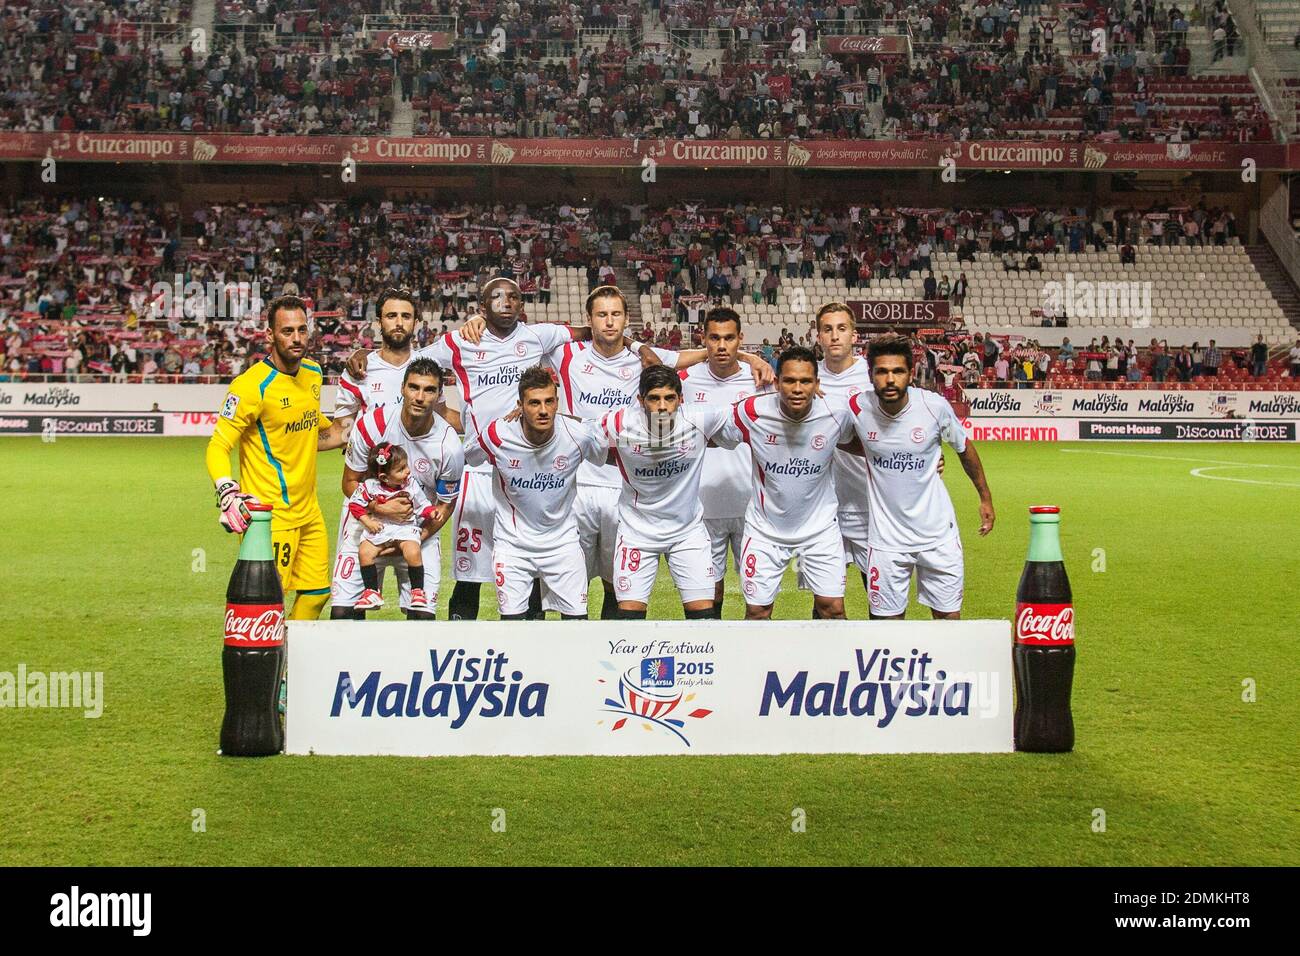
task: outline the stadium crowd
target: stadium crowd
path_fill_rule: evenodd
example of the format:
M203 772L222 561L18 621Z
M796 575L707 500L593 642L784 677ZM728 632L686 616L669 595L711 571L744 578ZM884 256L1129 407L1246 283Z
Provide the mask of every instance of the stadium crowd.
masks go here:
M96 0L70 11L44 3L4 6L4 62L0 66L0 128L34 131L149 131L269 134L389 134L397 99L411 102L416 136L757 138L984 139L1045 135L1075 139L1104 136L1125 141L1271 141L1273 128L1247 83L1170 86L1190 69L1185 36L1192 27L1223 35L1223 52L1231 56L1236 30L1223 0L1179 6L1141 0L1048 6L1033 0L895 3L663 3L658 9L671 33L699 43L704 29L720 54L700 70L685 43L641 44L637 4L445 0L397 3L321 0L302 6L259 0L224 4L220 21L238 32L222 34L209 50L186 45L170 60L155 32L138 30L140 20L181 23L190 15L182 0L143 0L132 7ZM910 66L898 56L806 56L791 49L797 29L812 43L822 34L875 30L874 21L905 19L916 42ZM382 13L456 23L460 35L451 50L390 51L364 38L363 17ZM583 30L608 30L605 43L579 42Z
M936 252L955 252L959 261L993 255L1031 270L1039 255L1119 247L1137 253L1145 244L1223 244L1237 234L1232 212L1202 205L1159 208L893 208L877 202L823 208L683 203L669 208L481 205L445 206L423 200L208 205L183 217L175 206L105 198L11 200L0 212L0 366L6 373L55 376L102 375L186 380L235 374L262 348L261 304L278 293L302 294L312 306L318 338L313 350L331 376L338 373L352 348L374 343L373 298L383 287L408 286L420 300L418 337L422 345L469 316L478 285L497 274L517 280L527 305L550 302L556 267L576 269L589 289L629 275L662 309L642 316L641 339L673 349L698 332L698 320L709 305L750 300L786 305L790 280L818 275L863 291L888 278L923 275L925 297L951 301L958 326L969 284L965 274L934 276L930 257ZM1136 348L1118 344L1119 362L1109 365L1110 342L1101 342L1097 370L1081 359L1076 370L1127 381ZM1030 384L1043 376L1008 357L1004 375L995 357L980 366L978 378L1014 385L1019 367ZM777 342L750 342L769 358L783 346L815 343L810 327L796 326ZM1142 365L1157 382L1178 374L1176 349L1162 372L1157 342ZM962 354L946 362L961 372Z

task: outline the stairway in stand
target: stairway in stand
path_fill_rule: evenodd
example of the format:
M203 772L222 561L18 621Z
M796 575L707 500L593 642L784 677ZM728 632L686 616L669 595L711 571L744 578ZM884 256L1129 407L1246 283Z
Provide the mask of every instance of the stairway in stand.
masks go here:
M1265 244L1246 246L1247 254L1271 294L1281 308L1287 319L1300 337L1300 294L1278 260L1271 247Z
M627 328L629 336L634 336L641 331L643 323L635 274L627 265L625 252L629 245L626 241L612 242L613 254L611 258L617 278L617 285L624 294L627 304Z

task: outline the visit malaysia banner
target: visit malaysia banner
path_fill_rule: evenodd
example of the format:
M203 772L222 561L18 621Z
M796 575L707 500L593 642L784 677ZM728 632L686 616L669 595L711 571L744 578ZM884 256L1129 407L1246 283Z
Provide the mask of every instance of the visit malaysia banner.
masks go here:
M604 755L1012 752L1012 647L1009 621L697 622L434 622L289 621L285 753L325 755Z
M229 134L40 133L0 132L0 160L53 160L110 162L275 163L338 164L349 158L360 164L407 164L453 166L644 167L652 163L667 167L938 169L951 163L958 168L1032 170L1149 170L1168 169L1239 170L1249 161L1260 169L1300 168L1300 154L1279 144L1132 144L1047 141L997 142L806 140L546 139L494 139L486 137L264 136Z
M1099 389L1058 390L1038 389L967 389L964 394L973 416L1022 418L1143 419L1225 419L1260 420L1271 419L1300 420L1300 392L1227 390L1219 391L1195 391L1140 389L1105 390Z

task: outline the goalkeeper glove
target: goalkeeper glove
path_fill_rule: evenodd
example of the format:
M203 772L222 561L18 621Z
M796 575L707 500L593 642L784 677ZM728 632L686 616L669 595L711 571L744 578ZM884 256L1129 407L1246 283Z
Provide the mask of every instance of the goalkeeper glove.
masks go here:
M242 493L237 482L230 478L224 478L217 483L216 488L221 525L228 532L241 534L246 531L251 520L246 504L257 500L252 496Z

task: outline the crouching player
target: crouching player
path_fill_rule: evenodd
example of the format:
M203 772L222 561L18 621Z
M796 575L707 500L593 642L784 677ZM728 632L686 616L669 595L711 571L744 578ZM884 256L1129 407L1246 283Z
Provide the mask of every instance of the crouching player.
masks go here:
M618 506L618 528L614 557L614 583L620 619L644 619L661 557L665 558L682 600L686 619L708 619L713 617L715 577L710 537L703 521L700 484L706 446L730 418L730 409L699 404L682 407L682 380L676 371L661 365L645 368L640 375L637 405L608 412L601 421L623 480Z
M460 441L449 424L434 412L442 400L442 369L429 359L417 359L407 365L401 383L401 404L373 407L358 418L346 454L342 490L349 499L366 479L371 450L385 442L403 449L411 468L411 476L434 506L431 514L420 526L424 585L412 583L406 564L400 560L395 543L386 544L377 557L375 591L382 591L383 569L392 564L399 581L400 605L409 619L430 619L435 616L441 568L440 529L453 514L465 461ZM362 619L365 613L360 604L365 588L358 554L363 522L346 510L333 573L331 618ZM405 521L415 512L411 496L399 492L381 501L374 497L364 503L367 516L386 521ZM427 596L423 607L416 599L415 589L420 586Z
M582 462L602 463L608 459L608 442L598 422L586 423L558 416L558 390L553 376L543 366L532 366L523 372L518 385L520 414L491 419L481 431L466 438L465 461L471 467L487 463L493 471L494 521L493 567L501 620L525 620L534 579L540 579L563 619L587 619L588 590L587 564L579 540L574 504L577 492L577 473Z

